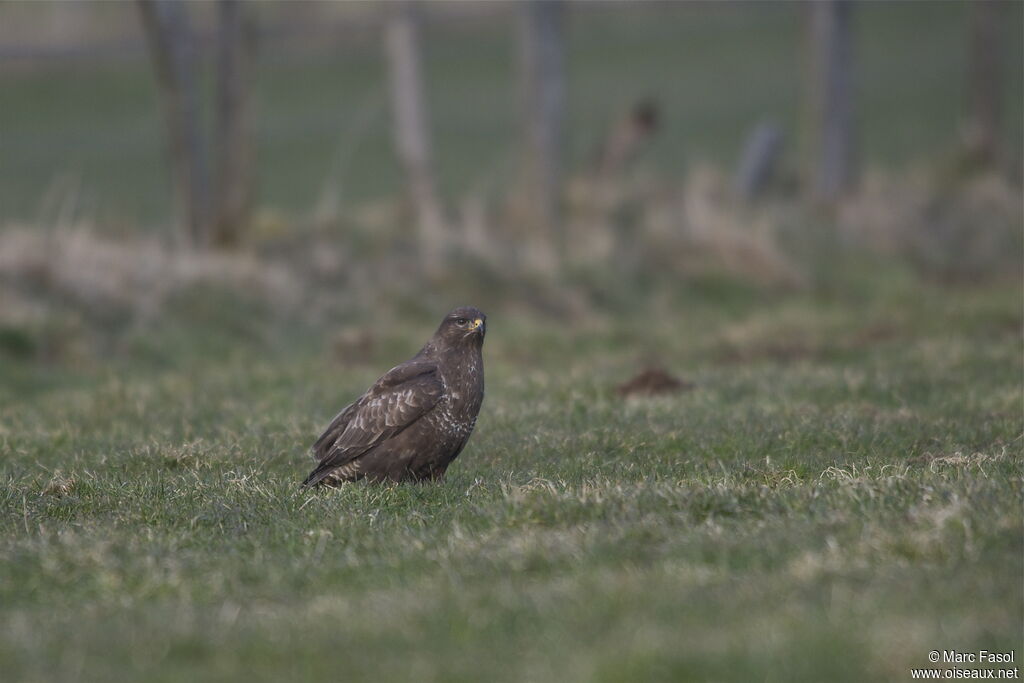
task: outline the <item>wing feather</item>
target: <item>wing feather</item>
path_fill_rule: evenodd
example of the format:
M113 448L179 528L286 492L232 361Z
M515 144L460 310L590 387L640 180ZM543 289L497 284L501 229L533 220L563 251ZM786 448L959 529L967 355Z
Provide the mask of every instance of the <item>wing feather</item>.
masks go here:
M414 360L395 367L378 380L364 395L337 415L313 446L313 455L320 463L303 484L308 486L317 483L335 469L349 463L382 442L398 434L435 406L445 391L436 365L431 362Z

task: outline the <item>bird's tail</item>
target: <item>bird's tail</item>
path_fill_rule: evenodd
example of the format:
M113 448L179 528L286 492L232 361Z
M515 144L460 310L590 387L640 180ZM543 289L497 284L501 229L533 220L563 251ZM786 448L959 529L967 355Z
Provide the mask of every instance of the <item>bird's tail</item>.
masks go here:
M366 475L362 472L358 462L354 460L350 460L340 464L327 461L321 462L307 477L301 485L304 488L309 488L320 484L323 480L332 475L339 481L357 481Z
M310 488L319 484L322 480L328 476L333 468L325 467L321 464L308 475L301 485L301 488Z

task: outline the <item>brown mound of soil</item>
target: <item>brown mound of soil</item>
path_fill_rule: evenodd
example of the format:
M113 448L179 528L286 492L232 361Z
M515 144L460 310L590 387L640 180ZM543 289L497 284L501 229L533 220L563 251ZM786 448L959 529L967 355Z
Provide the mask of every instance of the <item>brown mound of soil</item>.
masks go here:
M622 397L637 396L649 396L675 393L692 388L692 383L680 379L660 368L648 368L616 388L616 392Z

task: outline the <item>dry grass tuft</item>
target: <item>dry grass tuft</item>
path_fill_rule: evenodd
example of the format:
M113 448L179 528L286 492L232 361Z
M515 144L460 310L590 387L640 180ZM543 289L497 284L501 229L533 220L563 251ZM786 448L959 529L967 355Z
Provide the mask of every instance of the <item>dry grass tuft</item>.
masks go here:
M123 311L145 318L157 315L168 298L196 284L212 284L255 295L264 300L282 306L287 306L301 299L302 284L285 265L265 262L248 253L197 252L181 248L172 249L154 239L115 240L103 237L86 228L45 231L22 226L0 232L0 282L28 285L36 292L45 292L74 301L90 309L104 311L112 309Z
M874 168L865 175L860 192L845 202L838 215L839 232L847 242L884 253L906 257L931 276L953 281L976 280L1008 273L1018 273L1021 267L1021 251L1024 246L1024 194L1021 187L996 172L981 173L953 180L939 180L933 170L920 168L901 174Z
M64 497L72 493L76 485L77 481L74 477L65 477L58 471L43 488L41 492L45 496Z
M683 237L680 256L682 267L690 272L700 273L703 269L713 269L769 287L798 288L805 284L805 279L799 268L784 254L779 244L774 215L769 211L752 212L733 196L728 180L716 169L709 167L698 167L690 175L682 193Z
M611 263L630 266L638 270L658 269L687 278L721 275L769 288L789 289L803 287L806 278L779 246L775 216L772 212L752 210L734 197L729 182L721 172L710 166L700 166L691 171L682 186L667 185L645 176L613 184L606 181L577 180L570 189L570 204L573 208L568 227L574 259L590 264Z
M933 470L943 466L954 467L983 467L987 464L1001 462L1008 458L1005 446L1001 451L996 453L986 453L980 452L966 453L959 451L952 453L935 453L927 452L913 458L909 462L916 464L924 464Z

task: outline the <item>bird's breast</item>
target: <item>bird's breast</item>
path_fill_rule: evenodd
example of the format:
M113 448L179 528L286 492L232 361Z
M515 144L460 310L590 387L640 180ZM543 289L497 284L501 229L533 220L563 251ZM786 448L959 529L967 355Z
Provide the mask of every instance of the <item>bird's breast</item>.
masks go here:
M483 379L482 364L479 358L459 358L460 362L452 363L443 374L445 393L438 411L442 420L453 428L458 426L459 430L471 430L483 399Z

